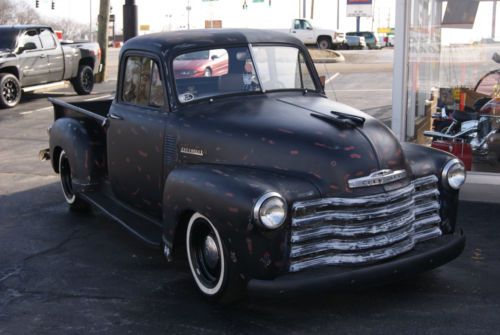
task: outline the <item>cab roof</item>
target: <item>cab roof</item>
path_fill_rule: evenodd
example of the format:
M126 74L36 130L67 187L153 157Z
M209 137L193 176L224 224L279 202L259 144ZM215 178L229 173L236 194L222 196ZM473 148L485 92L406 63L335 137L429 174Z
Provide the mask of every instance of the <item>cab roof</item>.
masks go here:
M188 30L150 34L141 36L135 37L127 41L122 48L122 52L133 49L138 50L147 50L153 52L169 53L172 51L179 51L200 48L207 48L231 45L242 45L264 43L271 43L275 44L279 43L295 45L299 47L303 47L303 43L298 39L289 34L269 30L251 29L200 29L198 30Z

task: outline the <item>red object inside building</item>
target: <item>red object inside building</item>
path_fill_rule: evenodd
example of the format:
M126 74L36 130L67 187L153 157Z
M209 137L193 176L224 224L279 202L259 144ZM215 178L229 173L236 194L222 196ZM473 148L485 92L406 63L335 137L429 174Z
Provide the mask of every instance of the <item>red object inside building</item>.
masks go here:
M472 149L470 144L462 142L457 142L437 140L432 142L431 147L445 151L450 153L462 160L467 171L470 171L472 167Z

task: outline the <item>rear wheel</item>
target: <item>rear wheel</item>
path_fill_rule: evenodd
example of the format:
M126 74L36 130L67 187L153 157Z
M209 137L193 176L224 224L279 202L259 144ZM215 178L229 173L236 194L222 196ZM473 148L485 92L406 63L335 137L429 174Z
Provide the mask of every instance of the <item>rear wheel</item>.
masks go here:
M212 75L212 70L210 68L206 68L204 72L204 77L211 77Z
M66 201L69 206L70 210L81 212L85 212L90 210L90 205L75 194L73 187L70 163L66 153L62 151L59 158L59 168L60 180L63 193Z
M190 219L188 224L186 236L186 243L187 255L191 272L196 285L201 293L210 300L214 300L225 303L237 300L243 296L246 288L246 283L238 274L233 263L229 261L228 253L215 226L211 223L209 219L199 213L195 213Z
M2 73L0 76L0 107L5 108L11 108L17 105L21 98L21 86L17 77L12 74L8 73Z
M93 71L91 67L87 65L83 65L79 67L77 76L71 80L71 82L76 93L80 95L87 95L91 93L93 89L94 85L94 78Z

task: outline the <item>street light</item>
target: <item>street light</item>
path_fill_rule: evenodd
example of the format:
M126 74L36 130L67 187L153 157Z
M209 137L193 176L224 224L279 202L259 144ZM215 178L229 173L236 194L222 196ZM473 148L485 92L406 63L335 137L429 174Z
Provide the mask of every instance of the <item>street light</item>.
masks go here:
M187 15L187 28L189 31L190 27L190 12L192 8L190 5L190 0L188 0L187 7L186 5Z

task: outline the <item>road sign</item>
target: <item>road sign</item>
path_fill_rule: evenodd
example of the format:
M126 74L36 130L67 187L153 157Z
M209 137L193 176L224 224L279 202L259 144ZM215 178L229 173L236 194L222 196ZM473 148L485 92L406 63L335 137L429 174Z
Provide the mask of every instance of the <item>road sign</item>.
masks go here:
M150 29L150 25L148 24L144 24L139 26L140 31L149 31Z
M346 15L349 17L372 17L373 15L373 1L371 0L347 0L347 11Z

